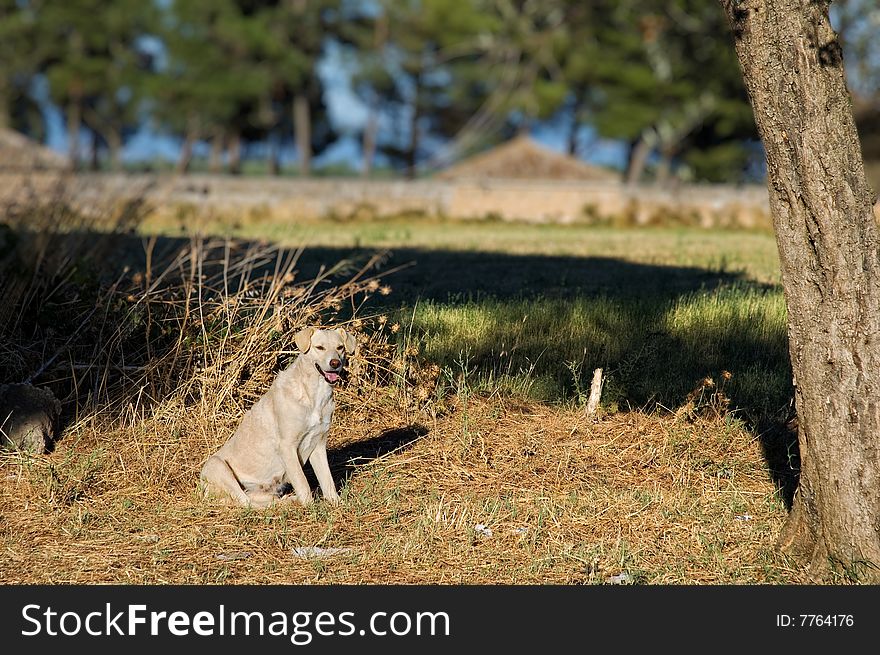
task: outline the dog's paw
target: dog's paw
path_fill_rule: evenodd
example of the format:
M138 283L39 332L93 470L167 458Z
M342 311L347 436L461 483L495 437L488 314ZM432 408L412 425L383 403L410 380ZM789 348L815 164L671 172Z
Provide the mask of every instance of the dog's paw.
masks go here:
M310 496L303 498L294 493L292 493L281 497L276 500L276 504L286 505L293 504L299 504L305 506L310 505L313 501L312 497Z

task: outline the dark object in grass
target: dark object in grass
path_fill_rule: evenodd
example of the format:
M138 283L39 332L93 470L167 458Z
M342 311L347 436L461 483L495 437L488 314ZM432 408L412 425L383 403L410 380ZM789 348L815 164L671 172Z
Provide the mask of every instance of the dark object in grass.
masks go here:
M60 402L49 389L36 387L29 384L7 384L0 386L0 445L5 448L11 448L28 453L41 454L49 451L54 443L61 406Z

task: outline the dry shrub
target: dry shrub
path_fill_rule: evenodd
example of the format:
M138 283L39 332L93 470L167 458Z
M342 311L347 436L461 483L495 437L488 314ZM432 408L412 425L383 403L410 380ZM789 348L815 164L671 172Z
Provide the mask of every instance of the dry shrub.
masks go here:
M697 418L724 419L730 411L731 400L725 391L727 381L731 379L732 374L724 369L721 373L721 380L718 384L712 377L704 377L698 384L687 396L684 403L674 411L676 418L687 418L693 420Z
M6 222L0 225L0 291L4 298L0 314L0 379L46 385L77 411L69 413L82 420L91 412L141 411L161 405L201 406L207 414L259 397L279 369L291 359L292 333L307 325L348 325L358 332L365 351L361 361L377 361L391 352L384 339L371 348L360 312L364 303L373 293L388 293L373 269L385 256L379 253L367 261L329 262L309 280L297 268L301 252L268 244L193 236L188 239L141 238L133 231L152 209L141 200L99 203L86 207L69 202L70 191L61 183L53 192L53 201L34 198L5 207Z
M208 413L218 412L243 399L255 399L264 393L276 373L292 358L293 333L308 325L354 325L363 302L381 287L376 277L367 274L383 256L378 254L361 266L343 260L307 280L299 279L297 267L300 251L285 251L275 246L194 237L155 278L151 273L133 278L139 288L129 295L129 314L142 324L145 336L141 356L146 363L137 377L129 376L129 384L149 390L152 398L178 402L188 406L200 402Z
M17 195L0 205L0 298L0 379L7 381L34 381L73 352L81 359L93 359L99 351L108 323L109 304L124 283L124 270L107 264L113 261L127 235L131 234L149 208L141 198L122 200L107 199L101 206L72 201L65 178L58 178L45 188L31 189L25 184Z

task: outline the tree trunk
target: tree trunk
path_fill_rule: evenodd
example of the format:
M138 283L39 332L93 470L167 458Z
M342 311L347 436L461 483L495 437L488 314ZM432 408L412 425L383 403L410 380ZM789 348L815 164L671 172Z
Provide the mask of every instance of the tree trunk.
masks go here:
M91 134L90 161L90 171L96 171L100 170L100 139L99 134L96 130L92 129Z
M79 152L80 130L82 122L82 113L79 99L72 99L67 106L67 126L68 148L69 164L72 170L77 170L79 166Z
M106 136L110 166L110 169L115 172L121 170L121 154L123 145L122 142L121 129L114 127L107 127Z
M674 152L666 149L661 149L660 154L660 159L657 166L655 178L655 185L661 188L666 188L671 181L673 164Z
M414 96L410 121L409 132L409 144L406 151L406 176L410 179L414 179L416 175L418 159L418 151L420 144L419 122L421 118L421 72L414 74Z
M578 151L578 133L581 127L580 114L583 107L583 100L580 92L577 93L572 109L572 120L568 130L567 141L567 154L573 157L577 157Z
M187 173L192 159L195 140L194 135L188 131L183 142L175 169L177 173Z
M652 148L648 140L642 136L635 143L632 148L627 168L625 179L627 185L635 185L641 180L647 163L648 156L650 155Z
M377 146L378 122L378 114L375 108L371 108L363 134L362 143L363 163L361 175L367 179L371 174Z
M76 171L79 167L79 145L80 130L83 120L83 102L84 90L82 81L75 78L67 85L67 128L69 163L71 170ZM79 61L84 49L84 41L80 32L75 30L69 35L68 45L72 61Z
M872 195L866 179L844 73L841 49L828 19L828 0L720 0L733 28L737 53L767 156L769 196L780 258L783 287L788 310L789 347L794 376L801 465L799 483L791 513L780 538L781 548L806 559L817 578L833 569L853 579L880 583L880 311L880 270L878 232L872 213Z
M312 156L311 141L311 121L309 105L307 96L301 93L295 96L293 102L293 109L294 129L297 155L299 163L300 173L303 176L309 176L311 172L311 160Z
M217 130L211 140L211 148L209 158L209 171L212 173L219 173L222 167L222 158L224 146L225 136L221 130Z
M0 78L0 129L8 129L11 125L11 118L10 111L11 111L8 85Z
M281 173L280 146L273 141L270 137L268 147L268 155L269 173L273 176L279 176Z
M240 175L242 171L241 166L241 147L242 147L240 134L236 131L229 136L228 144L229 158L228 169L230 174L235 175Z
M195 116L190 116L187 121L184 141L182 144L179 157L176 166L176 173L184 173L188 172L192 159L195 144L199 137L198 120Z

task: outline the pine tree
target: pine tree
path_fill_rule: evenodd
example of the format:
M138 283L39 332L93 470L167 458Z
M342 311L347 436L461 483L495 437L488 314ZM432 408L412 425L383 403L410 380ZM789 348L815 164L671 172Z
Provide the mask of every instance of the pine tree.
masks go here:
M37 73L38 54L34 39L35 27L35 12L30 3L25 3L18 0L0 0L0 129L12 128L21 130L39 138L44 131L40 114L38 108L30 96L28 88L33 76Z
M744 144L756 135L741 80L731 73L735 56L729 45L717 37L726 31L723 16L713 0L624 0L620 2L606 2L595 17L597 54L594 64L599 101L594 113L596 129L604 136L629 142L632 146L626 178L631 182L639 181L652 152L660 158L658 177L667 176L675 160L688 163L697 178L721 180L736 177L745 166L748 154Z
M448 138L457 134L475 114L489 93L490 86L484 60L485 42L497 25L497 20L480 0L385 0L381 6L382 42L374 45L369 64L357 78L356 87L375 109L381 108L398 126L393 131L396 138L378 145L380 149L413 178L430 150L423 145L428 137Z
M261 43L260 24L252 17L245 16L234 0L175 0L167 10L161 33L167 52L168 61L162 73L155 81L152 91L157 119L173 132L185 136L179 167L187 168L195 141L210 139L212 146L210 167L216 171L220 167L222 154L229 148L231 168L235 171L239 164L242 128L253 112L258 112L259 99L265 97L270 84L268 70L253 65L255 52Z
M325 51L325 44L337 28L340 0L264 0L250 3L258 7L255 12L261 22L264 36L263 47L260 53L262 63L269 68L271 80L270 93L266 100L274 114L273 126L276 131L284 131L285 126L290 126L293 134L300 175L306 176L311 173L313 154L329 145L333 136L325 105L322 81L317 71L318 63Z
M136 0L125 0L109 3L98 0L69 0L65 2L45 2L36 9L36 38L42 45L39 53L40 65L48 80L52 99L63 108L66 118L71 162L75 167L79 161L80 128L85 123L93 134L93 165L97 165L97 145L103 141L109 149L111 166L118 167L120 153L126 131L134 128L139 119L138 110L144 97L145 79L150 70L150 61L138 40L154 30L156 17L154 5Z

